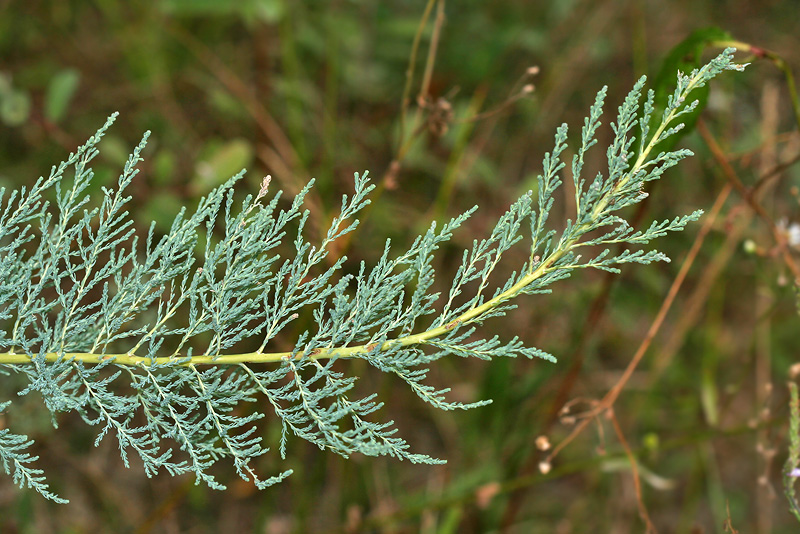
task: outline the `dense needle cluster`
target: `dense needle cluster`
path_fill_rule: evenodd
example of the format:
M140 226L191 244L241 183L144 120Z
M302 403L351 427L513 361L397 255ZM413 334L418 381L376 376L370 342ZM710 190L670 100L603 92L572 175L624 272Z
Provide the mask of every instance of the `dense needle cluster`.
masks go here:
M700 217L699 211L638 230L614 213L645 198L643 186L690 154L687 149L654 154L655 146L682 127L677 118L695 108L686 97L723 70L740 70L729 49L702 68L678 78L677 87L659 121L654 119L654 94L650 90L641 103L644 79L640 79L619 108L613 143L607 148L608 172L587 180L581 175L585 154L594 144L606 91L601 89L583 125L581 143L571 163L577 212L558 233L547 222L564 163L561 158L567 142L567 125L558 128L553 151L546 154L537 194L528 193L512 204L489 235L465 251L448 294L430 292L434 281L433 254L476 208L437 228L435 223L402 254L391 251L388 240L377 266L362 265L356 275L342 275L343 260L328 260L329 244L352 230L372 188L365 174L355 176L355 193L346 197L322 241L312 245L303 231L308 215L302 204L311 183L284 209L278 209L280 192L268 199L268 178L257 195L235 207L233 189L242 172L201 200L194 213L179 212L166 236L156 239L153 225L141 243L127 212L125 190L135 177L148 134L131 154L114 190L104 188L101 206L92 208L86 191L94 175L89 165L98 152L96 146L115 116L70 157L29 188L0 193L0 410L13 425L13 398L38 393L56 424L58 412L74 411L99 430L97 443L109 434L116 438L124 462L132 451L142 459L146 475L194 473L198 481L222 489L209 470L219 460L232 462L240 476L262 488L283 480L290 470L264 479L254 471L255 459L267 452L258 422L270 407L283 423L279 451L284 458L291 434L340 454L387 455L416 462L437 463L443 461L412 452L390 422L372 420L382 403L373 396L350 398L357 377L344 375L335 361L355 357L406 382L420 398L440 409L471 408L491 401L463 404L446 401L447 390L424 384L429 364L446 355L486 359L517 356L555 358L515 339L481 338L475 327L489 317L505 315L518 295L546 292L552 283L586 267L617 271L616 264L669 260L658 251L628 250L583 258L581 248L621 244L643 245ZM51 492L29 449L33 440L0 426L0 461L15 482L63 503L63 499ZM290 352L269 352L272 341L305 310L312 310L314 327L300 335ZM511 246L529 246L529 259L498 287L491 275ZM261 342L257 351L235 355L229 350L244 339ZM294 250L289 258L278 253L278 246L291 239ZM57 199L53 207L43 198L53 190ZM246 402L248 410L233 410ZM74 178L63 180L70 168Z

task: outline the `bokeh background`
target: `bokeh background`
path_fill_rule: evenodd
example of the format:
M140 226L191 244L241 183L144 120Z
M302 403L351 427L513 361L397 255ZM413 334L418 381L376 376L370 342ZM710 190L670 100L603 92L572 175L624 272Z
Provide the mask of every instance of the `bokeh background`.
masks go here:
M386 404L380 415L395 420L414 450L449 460L443 466L419 466L387 459L341 458L293 438L286 463L270 453L258 464L265 473L292 468L295 474L278 486L259 492L222 467L217 475L230 483L225 493L194 485L192 477L146 479L139 468L124 469L112 438L93 449L95 430L68 414L55 432L42 405L29 401L6 417L12 428L37 439L36 451L54 489L73 503L56 505L0 477L0 529L3 533L252 532L275 534L312 532L537 533L644 532L643 507L659 532L798 532L783 491L780 468L787 455L789 369L799 360L800 327L791 264L797 253L800 136L786 72L800 68L800 4L794 1L726 1L570 0L555 2L402 1L170 0L150 2L0 0L0 185L15 189L47 173L118 110L119 118L100 146L94 191L113 184L127 155L147 129L153 133L132 193L140 230L153 219L164 232L181 206L190 205L245 166L250 171L238 190L255 193L264 174L291 196L314 176L309 232L319 232L353 184L353 173L368 170L379 187L355 237L334 252L374 263L389 236L398 249L410 244L421 230L478 204L480 209L436 259L444 283L473 239L485 236L508 204L533 187L558 123L568 122L577 133L598 89L609 86L606 122L639 75L657 76L671 50L698 29L716 26L736 40L775 53L739 55L754 62L744 74L726 74L713 83L701 121L679 142L697 153L654 185L648 202L626 214L643 224L712 206L728 183L740 183L721 206L667 317L608 416L599 417L554 458L550 472L542 474L543 443L561 444L585 409L611 389L642 342L703 223L655 243L675 261L650 267L630 266L617 276L585 271L555 286L553 294L520 298L516 311L483 327L507 339L515 335L559 357L557 365L541 361L471 362L449 357L432 368L430 382L453 388L452 399L494 398L493 405L463 413L436 412L400 383L353 363L361 392L376 391ZM601 170L610 130L605 127L585 171L588 177ZM274 417L264 422L265 439L276 448L280 425ZM624 446L638 459L638 492ZM503 266L507 274L525 260L521 250ZM702 60L719 53L719 43L708 42ZM563 221L565 204L559 203L550 220ZM776 234L789 240L782 250L776 246ZM3 399L14 394L0 384Z

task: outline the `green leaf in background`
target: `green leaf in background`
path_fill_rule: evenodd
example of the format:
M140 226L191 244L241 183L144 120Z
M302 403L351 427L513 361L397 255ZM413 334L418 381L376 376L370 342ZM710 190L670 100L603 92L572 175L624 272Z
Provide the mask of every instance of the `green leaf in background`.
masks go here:
M223 116L245 120L249 119L251 116L242 102L229 92L221 88L215 87L207 89L207 96L209 104L218 112Z
M10 127L18 126L26 122L30 114L31 102L29 95L24 91L16 89L12 89L0 95L0 121Z
M152 178L156 185L166 187L173 183L177 166L177 159L174 153L168 149L162 149L154 156Z
M268 22L275 22L281 19L285 11L284 3L280 0L168 0L162 3L162 9L166 12L177 15L190 16L215 16L227 14L236 14L246 19L256 18Z
M142 211L143 220L155 222L157 229L162 232L168 232L174 219L174 214L178 212L183 206L182 199L178 197L175 193L169 190L158 190L149 196L147 202Z
M48 85L44 103L44 115L50 121L57 123L63 119L79 85L80 81L80 74L76 69L68 68L60 71L54 76Z
M122 137L112 134L107 134L100 142L99 147L103 158L110 163L117 165L124 165L128 158L130 151L130 146Z
M202 195L227 181L231 177L243 169L249 167L253 159L254 153L253 147L249 141L240 138L221 144L207 146L204 157L199 160L196 166L196 175L191 179L190 188L193 194Z
M730 34L717 27L707 27L696 30L672 49L662 63L653 83L653 89L655 93L655 108L657 112L652 115L651 127L660 119L661 113L667 105L668 97L672 94L674 82L674 73L678 71L687 74L700 66L703 52L712 42L722 40L732 40ZM696 108L692 112L682 116L682 121L685 125L683 129L660 143L655 149L656 153L663 151L670 151L686 135L694 130L698 118L707 105L709 90L708 85L694 90L693 97L699 102Z
M188 16L197 15L203 16L233 13L238 11L236 0L166 0L162 5L163 10L172 14Z
M10 75L4 72L0 71L0 100L8 93L12 90L12 86L11 79Z

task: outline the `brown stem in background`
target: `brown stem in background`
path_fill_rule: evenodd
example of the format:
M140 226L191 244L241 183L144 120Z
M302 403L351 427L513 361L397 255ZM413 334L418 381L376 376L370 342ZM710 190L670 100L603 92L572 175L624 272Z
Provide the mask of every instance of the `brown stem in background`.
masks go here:
M732 189L731 185L727 184L719 193L711 210L697 236L666 296L658 312L640 345L621 377L601 400L596 407L583 414L580 420L570 434L553 449L544 462L549 465L560 452L578 436L595 417L612 408L644 356L659 330L704 242Z
M423 103L430 99L430 86L438 49L438 46L445 20L444 5L445 7L445 0L438 0L436 17L434 21L434 27L430 45L428 51L425 68L418 98L418 116Z
M721 48L734 47L743 52L748 52L757 58L764 58L770 60L783 73L789 93L792 105L794 116L798 129L800 129L800 95L798 95L792 71L786 61L777 53L767 49L744 42L738 41L726 41L716 41L710 44Z
M756 200L752 191L745 186L736 174L716 140L709 131L703 120L699 119L697 123L697 129L708 146L728 181L737 191L750 207L766 224L771 233L785 265L793 273L795 286L800 286L800 270L791 254L785 235L766 211Z
M560 383L546 415L540 433L544 435L549 434L553 426L559 419L559 414L561 410L567 403L584 364L587 345L594 335L606 310L613 284L617 277L615 273L606 272L603 279L602 286L589 305L589 310L581 326L576 347L566 356L565 360L572 362ZM521 507L526 492L529 487L523 486L510 494L502 520L503 529L509 528L512 524ZM520 469L519 474L524 475L531 475L538 471L539 460L534 451L524 451L528 456L524 466ZM649 202L645 201L637 205L635 214L631 219L632 226L637 227L647 211ZM617 250L620 254L625 246L618 246ZM654 182L652 186L656 188L659 182Z
M403 92L401 99L399 145L401 146L405 137L406 125L406 116L410 102L410 98L413 81L413 75L419 46L424 29L436 0L428 0L413 41L408 66L406 72L406 79Z
M651 520L644 503L639 473L637 460L626 439L612 407L607 410L606 415L611 422L620 443L621 444L631 466L631 472L633 480L640 517L646 525L646 532L649 534L657 534L657 530Z

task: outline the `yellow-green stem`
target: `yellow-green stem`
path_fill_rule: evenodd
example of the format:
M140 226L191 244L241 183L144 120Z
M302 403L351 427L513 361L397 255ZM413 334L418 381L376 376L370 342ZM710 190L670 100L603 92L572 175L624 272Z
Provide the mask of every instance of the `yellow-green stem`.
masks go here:
M302 351L294 353L290 352L264 353L259 352L223 355L198 355L182 361L179 355L151 358L128 353L114 354L74 353L46 353L45 361L53 362L62 359L94 364L113 359L116 365L141 366L179 362L183 365L218 365L272 363L307 357L314 359L345 358L358 357L378 348L373 343L352 346L317 349L307 355ZM386 350L399 346L403 347L423 345L457 327L465 325L480 317L486 312L513 298L549 270L551 266L576 246L585 228L579 228L571 239L561 245L546 258L531 272L510 288L479 306L473 307L449 323L420 333L406 336L384 342L380 348ZM681 106L676 106L656 130L630 170L615 184L614 188L597 201L592 212L592 220L597 220L606 209L611 201L645 162L660 136L671 123ZM0 353L0 364L17 365L31 363L32 357L26 354ZM700 75L691 80L681 95L683 99L691 92Z

